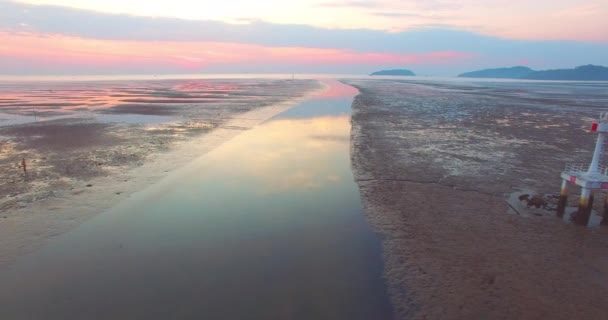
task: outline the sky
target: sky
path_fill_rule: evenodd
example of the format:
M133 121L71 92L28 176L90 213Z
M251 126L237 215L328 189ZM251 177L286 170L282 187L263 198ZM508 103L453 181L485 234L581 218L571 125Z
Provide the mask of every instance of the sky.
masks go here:
M246 1L240 0L32 0L14 1L0 0L0 75L85 75L227 73L308 73L365 74L382 69L407 68L420 75L451 76L468 71L485 68L524 65L537 69L569 68L585 64L608 65L608 0L431 0L419 1L397 0L296 0L286 1L266 0Z

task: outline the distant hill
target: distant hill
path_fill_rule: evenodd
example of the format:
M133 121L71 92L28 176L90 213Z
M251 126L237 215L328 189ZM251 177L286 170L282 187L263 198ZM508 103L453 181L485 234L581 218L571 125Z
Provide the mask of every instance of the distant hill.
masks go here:
M542 80L565 80L588 81L608 81L608 67L590 65L586 65L584 66L580 66L573 69L563 69L536 71L529 68L520 66L508 68L488 69L460 74L458 77L477 78L494 78L517 79Z
M394 69L390 70L383 70L372 73L371 76L381 75L396 76L416 76L414 75L416 74L409 70L405 69Z
M527 67L521 66L515 66L517 67L505 68L487 69L460 74L458 77L477 78L502 78L517 79L522 78L535 71Z
M523 79L544 80L568 80L591 81L608 81L608 69L607 67L591 65L586 65L584 66L580 66L573 69L561 69L541 71L536 71L523 77Z

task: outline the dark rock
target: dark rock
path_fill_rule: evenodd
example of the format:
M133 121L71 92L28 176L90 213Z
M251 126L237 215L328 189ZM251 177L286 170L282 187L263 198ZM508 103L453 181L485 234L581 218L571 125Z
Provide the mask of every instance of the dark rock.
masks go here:
M546 207L547 203L544 199L538 196L534 196L526 202L528 207L532 207L533 206L537 208Z

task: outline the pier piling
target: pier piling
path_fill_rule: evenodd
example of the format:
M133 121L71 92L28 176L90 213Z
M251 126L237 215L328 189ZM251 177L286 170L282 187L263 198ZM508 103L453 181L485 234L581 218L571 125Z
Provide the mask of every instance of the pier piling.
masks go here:
M568 191L568 181L566 180L562 180L562 182L559 199L557 209L557 216L561 218L564 214L567 203L569 189Z

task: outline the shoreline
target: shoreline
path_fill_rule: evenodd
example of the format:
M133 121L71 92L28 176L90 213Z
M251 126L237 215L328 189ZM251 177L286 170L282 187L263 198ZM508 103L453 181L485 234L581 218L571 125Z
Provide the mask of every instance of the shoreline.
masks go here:
M11 214L0 217L0 267L10 264L19 257L35 250L51 238L65 233L119 203L125 199L168 176L177 170L246 131L306 100L316 96L328 88L322 81L316 80L320 87L307 92L299 97L233 115L222 125L204 134L177 143L168 151L152 154L141 166L112 173L107 176L93 178L70 191L33 202L24 207L12 210Z

